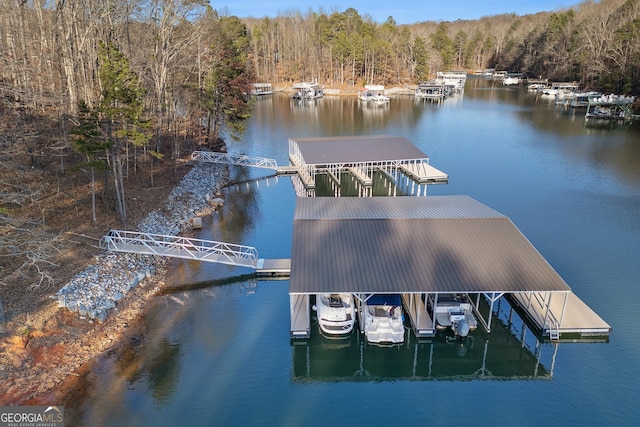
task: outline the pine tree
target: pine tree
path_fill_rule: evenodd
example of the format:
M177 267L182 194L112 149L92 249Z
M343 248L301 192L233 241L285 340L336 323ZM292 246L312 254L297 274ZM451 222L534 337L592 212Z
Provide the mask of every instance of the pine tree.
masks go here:
M105 140L102 136L99 121L98 113L95 109L90 109L86 102L80 101L78 108L78 125L71 129L70 133L75 136L71 146L75 151L84 155L86 162L80 167L88 167L91 178L92 200L92 217L94 225L97 223L96 211L95 182L95 170L106 170L108 166L105 159L98 157L101 152L106 152L110 147L110 142Z
M250 45L246 28L237 17L222 17L217 20L217 29L214 43L212 47L213 59L206 74L203 88L200 94L201 104L208 117L207 124L207 130L211 141L215 141L220 135L223 130L228 130L232 138L237 140L244 131L246 119L250 116L250 105L247 98L253 78L253 70L248 57Z
M129 144L136 146L144 146L151 138L149 131L150 121L143 119L143 104L144 90L140 83L137 75L131 70L129 60L111 43L101 43L99 53L99 74L101 86L101 101L99 109L108 140L111 144L111 165L114 181L117 211L125 227L127 218L124 190L124 163L128 161Z

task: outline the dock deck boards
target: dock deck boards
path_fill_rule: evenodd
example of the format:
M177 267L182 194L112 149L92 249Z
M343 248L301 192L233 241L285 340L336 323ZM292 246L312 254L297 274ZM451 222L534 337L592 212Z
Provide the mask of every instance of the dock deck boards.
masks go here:
M403 164L398 167L404 173L420 183L431 182L444 182L448 181L448 176L447 174L428 164L424 163L418 164Z
M571 291L568 295L566 310L559 330L560 334L566 333L577 334L587 337L592 336L608 336L612 328L585 303ZM534 323L541 333L545 335L549 333L549 325L544 325L544 321L545 313L542 307L533 304L527 310L527 301L524 294L511 294L510 297L525 313L530 321ZM559 295L552 297L549 310L556 319L561 319L564 302L564 295Z
M348 167L347 170L359 181L364 185L367 186L371 186L373 182L371 177L367 175L366 171L359 167Z
M281 175L286 175L297 174L299 169L298 167L293 165L288 165L290 166L278 166L277 173Z
M419 295L402 294L403 303L404 303L405 310L409 316L414 332L417 337L431 337L435 335L436 331L431 318L426 310L424 302Z
M256 272L258 276L276 276L285 277L290 275L291 267L291 259L259 259L256 268Z
M311 325L310 302L309 295L301 294L290 294L290 332L291 338L309 338L311 331Z

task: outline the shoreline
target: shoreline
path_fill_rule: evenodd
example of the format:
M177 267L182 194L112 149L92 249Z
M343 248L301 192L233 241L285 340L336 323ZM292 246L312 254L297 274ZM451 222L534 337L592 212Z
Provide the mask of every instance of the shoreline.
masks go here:
M143 316L148 301L164 287L169 263L167 258L135 254L107 253L103 251L94 256L94 260L55 293L50 304L40 312L45 318L42 329L4 338L0 351L0 371L4 379L0 385L0 401L2 405L34 405L43 404L60 405L60 400L100 357L117 348L130 332L135 334L135 324ZM174 188L161 207L149 213L138 225L137 230L148 233L177 235L192 230L191 221L195 218L212 214L220 204L218 193L229 181L228 167L221 165L196 163Z

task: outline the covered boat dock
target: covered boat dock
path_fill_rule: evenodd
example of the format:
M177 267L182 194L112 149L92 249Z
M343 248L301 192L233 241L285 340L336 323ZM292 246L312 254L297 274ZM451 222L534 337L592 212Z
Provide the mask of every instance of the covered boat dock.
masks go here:
M426 196L428 197L299 198L295 210L292 249L290 285L291 338L306 338L310 336L310 297L320 293L353 293L360 302L374 294L401 294L414 334L418 337L430 337L436 334L435 319L424 303L430 295L436 297L441 294L468 294L474 302L475 315L482 326L490 333L494 306L498 299L508 295L518 298L527 312L538 318L540 332L557 341L562 334L571 332L583 335L608 335L611 328L582 302L559 275L507 217L467 196ZM489 309L479 310L482 296Z
M414 189L414 193L426 195L426 186L423 191L422 184L443 183L448 181L448 175L430 165L428 156L407 139L403 137L382 135L378 136L368 136L321 137L309 138L289 138L289 159L297 174L296 192L300 196L313 196L316 185L316 177L320 174L327 174L339 187L341 174L350 173L365 189L363 195L370 196L375 173L380 172L399 187L401 179L409 179L416 183L418 188Z

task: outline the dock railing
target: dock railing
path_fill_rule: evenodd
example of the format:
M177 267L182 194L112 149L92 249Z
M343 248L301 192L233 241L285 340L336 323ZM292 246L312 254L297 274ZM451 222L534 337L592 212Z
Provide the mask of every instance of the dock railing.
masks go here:
M536 306L533 311L528 308L527 309L531 316L536 312L536 322L541 326L543 331L546 329L549 333L549 337L553 340L559 339L559 335L560 323L553 314L549 308L550 301L548 301L540 292L529 293L529 307L533 304ZM545 313L543 318L540 313Z
M207 162L212 163L219 163L236 165L258 167L277 170L278 166L275 159L242 155L235 155L227 153L203 151L194 151L191 156L193 161Z
M112 251L174 257L227 264L247 267L255 269L258 263L258 253L256 248L248 246L168 235L164 235L118 230L112 230L99 241L101 248Z

